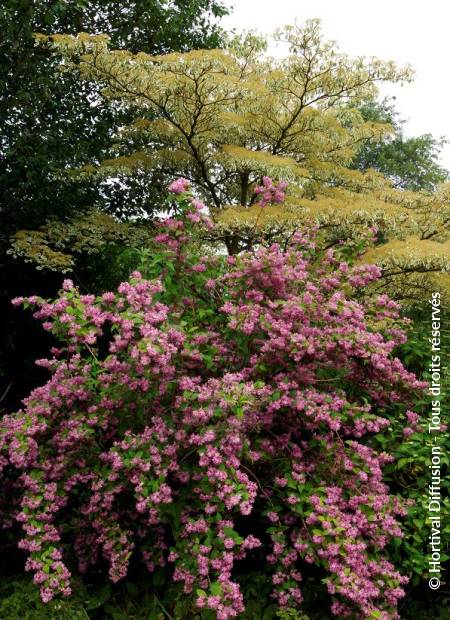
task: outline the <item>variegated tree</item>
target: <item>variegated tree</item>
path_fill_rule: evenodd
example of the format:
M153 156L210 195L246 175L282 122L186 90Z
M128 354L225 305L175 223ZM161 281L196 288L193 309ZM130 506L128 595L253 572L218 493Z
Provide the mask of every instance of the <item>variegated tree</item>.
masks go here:
M201 50L157 56L109 50L106 38L86 35L42 37L45 43L55 46L65 59L65 68L78 70L82 77L104 83L103 95L112 101L135 109L136 122L118 131L118 154L97 168L87 167L70 173L76 176L102 175L106 178L141 171L189 178L198 195L208 203L217 224L214 235L232 254L258 243L285 239L295 227L311 219L322 229L322 240L330 246L349 236L357 237L360 230L375 225L383 242L370 256L384 267L383 286L399 298L413 299L433 286L448 287L449 251L446 230L450 215L450 190L442 185L434 194L396 190L386 178L372 170L362 172L349 168L359 148L371 140L378 140L392 128L384 123L365 122L357 106L377 95L377 83L410 80L411 69L399 69L394 63L362 58L351 59L321 37L319 22L313 19L301 27L288 27L276 33L276 39L289 47L283 59L269 57L264 39L252 34L230 40L226 50ZM290 182L286 203L261 209L253 190L264 175Z

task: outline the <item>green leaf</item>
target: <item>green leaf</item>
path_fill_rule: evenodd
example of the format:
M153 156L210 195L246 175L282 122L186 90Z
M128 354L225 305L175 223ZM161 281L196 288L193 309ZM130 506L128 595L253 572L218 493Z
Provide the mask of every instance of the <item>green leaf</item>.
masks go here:
M221 596L223 592L222 588L219 582L217 581L213 582L212 582L210 586L210 590L213 596Z
M139 594L139 590L136 585L131 582L127 582L126 584L126 588L129 594L134 597L138 595Z

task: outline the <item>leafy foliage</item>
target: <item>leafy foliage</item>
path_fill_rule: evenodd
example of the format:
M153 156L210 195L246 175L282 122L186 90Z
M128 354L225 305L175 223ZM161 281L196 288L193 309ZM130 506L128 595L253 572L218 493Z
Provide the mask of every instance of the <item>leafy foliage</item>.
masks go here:
M422 413L423 424L420 433L411 434L406 441L400 441L405 435L405 424L401 417L392 422L392 434L387 445L385 438L378 437L380 447L390 450L395 456L395 461L386 468L386 474L391 486L412 502L404 523L404 537L403 542L397 541L394 557L413 574L412 585L417 587L421 585L428 569L430 525L427 521L428 511L428 496L424 491L430 483L431 446L433 445L433 434L429 432L428 425L431 419L432 401L436 398L429 394L416 400L416 409ZM407 367L431 385L429 327L429 315L423 310L416 313L408 334L408 340L400 346L397 352ZM447 514L450 508L449 452L450 440L447 432L438 433L438 444L442 452L441 457L442 514ZM443 405L448 398L449 389L448 368L449 363L448 346L450 339L450 332L448 328L448 316L443 308L442 325L442 378L440 399ZM440 534L443 541L450 533L450 525L444 523ZM443 565L448 564L450 558L444 549L441 557Z
M45 0L37 4L19 0L8 0L2 4L0 17L3 36L1 46L4 61L1 68L3 89L0 108L0 125L2 129L2 166L0 170L3 195L2 214L8 227L1 230L5 236L25 223L28 228L37 223L41 224L46 216L56 213L60 217L81 207L92 206L96 201L96 187L89 183L82 190L54 177L54 172L59 169L83 163L97 162L105 153L111 139L111 127L125 120L119 109L104 105L93 82L79 83L76 76L58 71L58 61L43 48L35 46L34 32L58 32L75 33L83 29L93 33L104 32L110 35L113 46L132 45L139 41L139 49L151 53L185 50L199 45L216 47L219 43L221 31L209 20L211 12L218 17L226 12L219 2L207 0L179 1L169 5L158 0L141 0L120 5L116 2L57 2Z
M98 163L108 155L114 125L132 122L128 112L117 105L109 105L101 98L98 87L92 80L81 83L75 74L60 71L59 60L42 47L35 46L34 33L64 32L74 34L84 29L92 33L107 32L114 46L135 45L139 40L139 48L151 53L186 50L194 46L213 47L219 46L222 34L214 19L226 11L217 0L181 0L169 3L158 0L141 0L123 3L107 0L39 0L5 0L0 7L0 79L2 86L0 97L0 312L2 319L0 358L0 397L8 390L2 405L18 402L29 386L37 384L28 369L31 356L39 355L41 337L37 331L10 311L10 299L20 294L54 295L62 282L59 274L38 274L33 267L47 257L52 266L68 267L71 259L61 255L61 249L42 239L41 226L73 228L93 207L120 214L124 204L133 205L136 212L152 209L161 186L156 174L151 184L138 178L124 183L121 179L104 184L91 180L75 184L58 173L69 167ZM77 256L77 269L71 273L87 290L92 289L102 268L105 280L113 280L113 272L108 272L105 254L112 252L110 247L102 254ZM18 230L29 231L37 228L37 233L21 232L17 241L30 249L28 257L37 261L28 265L8 253L11 238ZM106 237L110 225L103 228Z
M56 220L50 221L38 231L32 231L22 230L17 232L9 253L17 257L24 257L25 262L32 262L37 269L50 268L63 273L76 270L74 257L80 254L90 256L103 253L109 248L119 248L123 250L124 247L139 249L150 245L154 232L152 226L148 224L140 226L126 223L121 223L109 216L97 211L87 212L83 217L63 222Z
M285 251L276 245L233 257L201 254L196 238L202 226L212 227L202 203L184 193L188 182L181 178L170 186L177 200L173 215L161 221L146 276L136 272L113 293L81 295L69 280L54 303L34 297L14 302L37 307L36 315L60 342L51 359L38 362L52 373L49 382L31 393L22 411L4 418L1 425L2 463L8 482L3 509L4 525L22 524L24 534L18 545L28 553L26 568L34 572L44 602L71 593L69 568L84 573L106 566L110 580L119 582L139 558L151 574L171 570L177 594L168 611L182 617L225 620L245 612L241 574L253 577L255 565L273 587L268 595L285 614L303 610L302 573L315 569L322 596L334 615L387 620L397 617L396 606L408 577L399 575L385 550L388 541L402 534L397 518L406 513L405 505L384 484L382 469L392 458L372 447L374 433L388 437L393 418L405 417L413 434L419 417L407 408L424 386L390 353L404 341L396 303L383 296L361 298L360 291L380 274L376 267L343 260L347 250L321 252L310 235L296 233ZM266 181L261 191L277 199L283 190ZM311 596L308 578L304 585L306 599Z
M322 38L317 19L297 28L287 27L276 36L290 44L290 54L279 61L265 55L265 41L253 35L230 40L227 49L158 55L109 50L106 39L84 35L77 38L65 36L41 37L40 41L58 50L85 79L99 81L106 99L131 109L139 118L120 132L123 154L104 160L100 166L81 167L68 175L82 182L88 178L113 178L118 174L183 175L193 183L200 197L207 199L217 224L214 239L225 245L230 255L251 247L256 243L283 242L298 226L312 220L327 233L327 245L333 246L376 224L382 241L392 242L372 256L385 270L384 292L413 304L436 285L449 293L448 248L449 186L444 184L431 193L398 190L381 173L362 165L363 171L354 169L355 158L366 143L388 144L392 128L381 113L369 115L364 107L377 93L377 82L410 79L410 69L399 70L392 62L349 58ZM291 182L285 205L267 208L262 216L253 190L265 175ZM427 181L438 180L436 168Z
M393 102L386 99L382 101L370 101L360 107L363 118L368 121L388 123L393 127L394 133L376 142L368 142L361 147L352 165L355 169L364 170L373 168L392 180L394 186L403 189L415 191L421 190L430 191L435 190L438 184L448 180L450 174L437 162L440 152L445 141L436 139L430 134L407 138L403 134L403 121L398 118L398 114L395 110Z

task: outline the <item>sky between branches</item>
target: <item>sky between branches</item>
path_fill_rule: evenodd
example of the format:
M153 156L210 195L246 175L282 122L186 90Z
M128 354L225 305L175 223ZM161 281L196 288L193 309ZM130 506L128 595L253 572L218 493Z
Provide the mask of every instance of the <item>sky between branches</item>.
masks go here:
M408 121L404 128L407 136L415 136L429 132L436 137L443 136L450 140L450 79L449 75L450 39L448 28L450 21L450 3L445 0L380 0L369 2L358 0L226 0L226 4L232 7L231 15L223 19L222 24L226 29L247 30L252 28L269 35L276 27L313 18L321 18L324 36L337 42L342 51L354 56L363 55L376 56L384 60L395 60L399 65L410 63L416 72L414 82L402 86L381 85L381 96L396 96L396 110ZM442 152L441 163L450 171L450 144L446 144ZM281 49L274 48L269 51L274 55L284 53Z

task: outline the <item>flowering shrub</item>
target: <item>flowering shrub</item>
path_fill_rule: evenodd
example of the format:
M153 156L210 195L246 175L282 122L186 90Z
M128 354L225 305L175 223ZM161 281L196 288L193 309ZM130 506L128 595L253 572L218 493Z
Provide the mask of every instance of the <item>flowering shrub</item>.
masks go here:
M397 618L396 603L404 594L401 586L407 581L388 560L386 547L391 538L402 536L397 518L407 511L383 482L382 467L393 458L371 448L371 436L389 432L391 406L407 411L412 398L423 386L390 352L404 340L396 304L383 295L371 300L357 297L363 288L380 275L377 266L353 264L341 258L346 249L318 251L313 234L296 233L285 251L277 245L235 257L201 256L190 240L193 231L210 224L201 202L191 197L185 179L171 185L176 205L174 216L161 221L146 279L137 271L114 292L82 296L69 280L54 303L35 298L14 301L35 307L35 315L60 342L51 359L37 361L51 372L48 383L32 392L21 411L3 419L1 426L2 467L8 480L9 507L3 509L5 525L22 524L23 536L18 545L28 553L26 569L32 571L44 601L70 593L70 570L88 571L106 561L112 582L125 578L131 560L140 557L150 572L165 566L200 617L227 620L244 612L245 602L236 573L245 557L263 569L273 584L272 596L281 609L302 609L302 572L314 565L324 579L331 601L331 612L340 618ZM407 412L413 431L417 421L412 412Z

